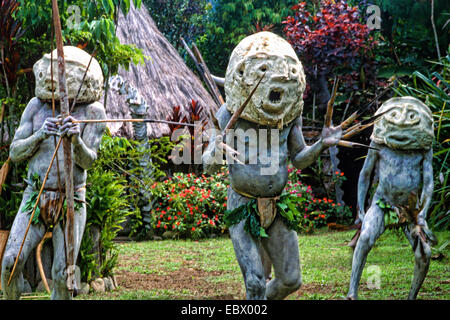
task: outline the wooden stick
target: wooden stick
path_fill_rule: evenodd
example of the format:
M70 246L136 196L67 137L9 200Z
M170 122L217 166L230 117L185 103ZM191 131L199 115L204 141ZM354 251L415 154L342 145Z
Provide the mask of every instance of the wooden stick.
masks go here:
M219 99L216 95L212 86L212 85L209 80L206 76L202 67L199 63L196 57L185 41L183 37L180 37L180 42L181 40L182 44L186 51L193 61L200 75L207 86L211 94L213 99L218 107L222 105Z
M340 124L340 126L342 129L346 129L359 115L358 112L355 112L351 115L345 120Z
M352 148L355 147L362 147L376 150L380 150L377 148L376 148L366 145L354 142L341 140L338 143L339 146L344 147Z
M227 131L233 127L244 110L247 104L248 104L259 85L263 79L265 75L265 73L264 73L250 94L245 101L233 114L228 123L223 131L223 136L225 135Z
M333 112L333 108L337 93L338 84L339 82L339 78L337 77L335 77L333 86L332 95L329 101L328 101L326 114L325 117L325 122L324 126L326 127L330 127L331 125Z
M226 134L229 129L233 128L239 117L242 113L261 82L265 75L265 73L264 73L245 101L233 114L226 126L222 132L222 141L225 139ZM238 152L222 142L222 147L225 152L231 156L234 160L240 164L244 164L237 158Z
M90 58L89 62L85 70L80 86L74 99L72 103L72 105L70 109L70 113L72 112L75 107L77 99L80 93L86 76L88 72L90 66L93 59L96 54L96 50L95 48L90 57Z
M41 277L43 283L46 290L51 295L51 291L48 284L42 264L41 253L44 242L48 239L52 237L52 233L51 231L47 231L42 239L38 245L36 251L36 257L37 263Z
M362 123L357 123L355 124L349 128L343 131L342 134L344 135L356 129L361 127L362 125Z
M199 125L197 125L189 123L186 123L176 122L164 120L148 119L88 119L84 120L76 120L72 122L75 123L95 123L116 122L142 122L157 123L172 124L186 126L190 126L194 127Z
M362 121L364 122L368 122L371 124L368 126L372 125L380 119L380 117L387 113L390 110L388 110L373 116L368 119ZM355 130L356 129L362 127L360 126L365 126L368 124L363 125L362 123L358 123L356 124L344 131L344 135L349 133L350 132ZM345 128L346 126L347 125L343 122L343 123L340 124L341 128ZM351 123L349 122L351 121L347 122L349 119L353 121L354 119L353 120L349 118L344 122ZM356 131L355 134L359 132L361 131ZM368 127L363 127L365 128L361 130L363 130Z
M52 16L51 35L51 79L52 101L52 117L55 118L56 116L55 100L54 91L54 84L53 79L54 81L53 61L54 41L54 31L53 14L53 10L52 12ZM57 175L57 180L58 190L62 190L61 189L60 168L59 167L58 155L56 155ZM56 137L56 136L53 136L53 138L55 149L57 144Z
M363 125L360 124L359 127L354 128L354 129L347 132L343 135L341 139L348 139L366 129L367 128L371 127L375 122L371 122L371 123Z
M57 145L54 152L49 166L43 180L42 185L39 192L28 223L22 242L10 275L7 285L9 286L15 271L19 258L21 253L30 227L37 207L39 203L40 197L43 191L49 174L57 153L63 139L60 137Z
M368 103L365 107L360 110L356 111L340 124L341 129L346 129L355 119L364 114L375 101L381 97L387 92L389 91L391 85L390 85L384 89L383 92L378 95ZM382 115L382 114L375 116L378 117Z
M222 106L225 102L218 88L216 83L212 77L212 76L200 52L195 43L192 44L193 50L193 52L197 59L199 63L199 64L203 69L205 75L208 79L214 92L214 93L221 104Z
M392 83L391 83L378 95L373 98L362 110L356 112L361 116L367 112L372 104L384 95L391 89Z
M64 161L66 198L67 209L66 218L66 228L67 236L66 240L67 258L66 264L68 280L67 283L68 291L72 293L74 289L74 284L75 280L74 275L75 256L74 239L74 197L73 174L72 151L71 139L68 137L63 138ZM57 0L52 0L53 19L55 32L58 58L58 70L60 105L62 117L65 118L70 115L70 109L68 97L68 92L65 71L65 63L64 54L62 33L58 2Z

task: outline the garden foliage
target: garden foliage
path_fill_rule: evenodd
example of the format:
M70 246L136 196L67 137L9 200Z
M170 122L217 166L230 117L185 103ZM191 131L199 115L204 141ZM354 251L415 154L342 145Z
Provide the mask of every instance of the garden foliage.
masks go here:
M180 36L184 37L188 43L195 42L199 48L211 72L220 76L224 75L230 54L234 48L244 37L257 31L269 29L281 35L281 21L291 12L290 7L298 2L294 0L275 1L271 0L220 0L210 1L176 0L172 1L162 0L143 0L160 30L183 55L185 50L180 47ZM194 70L195 68L187 55L186 58L187 62Z
M86 201L88 214L85 233L80 252L80 267L82 271L82 279L87 280L95 276L108 276L117 262L117 252L114 240L124 224L127 220L131 235L145 233L145 218L141 212L141 196L149 189L152 182L165 175L159 168L167 161L167 155L172 147L172 143L167 137L154 141L150 141L150 149L139 148L139 142L134 141L119 137L112 137L107 133L103 137L98 153L98 157L93 166L88 172ZM144 169L140 165L140 160L151 152L151 163L153 175L149 177L143 175ZM101 231L99 244L92 243L92 235L94 229ZM97 252L93 249L98 245Z
M208 21L212 6L210 2L206 0L144 0L143 3L148 9L158 28L177 50L180 46L180 37L183 37L187 42L195 41L197 37L201 37L205 33L206 29L205 21Z
M311 74L313 72L326 74L335 73L336 68L343 68L351 69L360 65L362 59L370 53L374 45L374 41L369 29L362 21L358 11L358 7L352 7L348 5L346 1L333 1L327 0L322 2L321 8L315 14L310 12L307 7L306 2L302 2L293 6L294 16L289 16L283 22L285 35L288 40L301 58L302 63Z
M220 172L213 176L209 177L202 175L198 176L192 173L188 174L180 173L176 173L171 177L160 183L154 183L151 188L151 192L153 196L153 208L151 213L150 222L156 235L162 235L167 231L172 231L174 237L183 238L189 237L195 239L209 236L213 233L220 234L225 231L225 226L222 219L226 208L227 190L228 180L225 172Z
M153 207L150 222L156 234L161 235L171 230L170 236L181 238L199 238L208 236L212 233L220 234L227 230L227 225L224 220L224 214L226 210L226 206L228 179L226 173L222 171L216 175L210 176L178 173L161 183L154 183L151 188L153 197ZM290 222L295 221L295 226L289 226L294 229L306 232L312 232L316 229L325 226L330 222L349 223L351 219L351 209L325 197L320 199L315 197L310 186L303 184L300 180L301 171L295 170L291 164L289 170L289 180L285 190L285 195L278 210ZM249 218L248 227L255 235L260 234L260 228L255 228L252 216L253 208L248 208L244 215L234 214L228 214L228 223L236 223L235 216L241 216L245 218Z
M379 31L380 35L377 39L379 43L376 53L376 60L380 62L379 77L388 78L395 76L399 77L409 75L416 70L424 73L430 66L428 60L437 60L436 44L434 38L431 20L431 7L432 1L400 0L375 0L369 1L359 1L360 13L365 16L367 6L373 4L379 6L381 15L381 28ZM434 18L441 55L443 56L449 43L450 36L448 31L450 27L449 18L449 4L447 0L434 0Z

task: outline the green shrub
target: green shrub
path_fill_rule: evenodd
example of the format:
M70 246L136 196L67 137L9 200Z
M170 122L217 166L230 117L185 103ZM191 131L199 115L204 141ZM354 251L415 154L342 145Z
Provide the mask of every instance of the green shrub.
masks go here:
M206 31L204 35L198 38L196 42L208 66L212 73L221 76L225 74L226 69L230 55L235 46L245 37L263 29L270 29L271 31L281 35L281 23L284 18L292 12L291 7L299 1L293 0L284 0L280 1L266 0L256 0L252 1L248 0L216 0L214 4L208 19L205 19Z
M352 217L351 208L335 201L335 200L324 197L320 199L314 196L311 186L303 184L300 179L301 177L301 170L297 170L291 163L288 168L289 178L285 191L286 192L302 200L296 200L298 213L302 216L299 219L300 229L306 232L311 232L315 229L325 226L332 222L342 224L347 224L351 222ZM344 178L344 173L335 172L333 179L336 182Z
M143 196L155 180L165 175L159 168L167 161L167 156L172 147L172 143L168 137L157 139L150 141L151 148L140 148L139 142L120 137L113 137L107 132L103 137L98 153L98 157L93 166L88 172L86 200L88 204L86 228L80 251L79 264L83 281L88 281L95 277L102 277L110 275L117 262L117 250L113 240L122 228L121 224L128 219L132 235L140 233L145 226L145 222L140 210L141 206L148 204ZM145 169L140 165L140 161L149 155L151 153L152 176L143 175ZM92 232L96 230L100 230L100 238L98 252L94 249L96 246L92 239Z
M121 223L125 221L127 215L131 214L126 193L126 180L114 171L106 170L103 165L106 160L100 149L99 154L100 161L96 162L88 173L86 198L87 206L87 218L85 230L80 250L80 257L79 264L81 271L81 277L83 281L88 281L94 277L103 277L111 275L112 271L116 264L118 252L115 244L113 241L121 227ZM94 228L100 231L100 238L98 246L98 252L94 252L95 245L91 237ZM115 161L111 157L108 161Z
M181 238L192 238L196 239L208 236L212 233L222 233L228 230L223 220L226 207L228 179L225 172L222 171L216 175L209 177L204 175L198 176L193 174L175 173L174 176L162 182L156 182L152 185L151 190L153 197L153 206L151 214L146 223L148 223L157 235L161 235L168 231L172 231L171 236ZM289 180L284 192L291 194L291 202L297 206L297 212L293 213L301 216L295 218L299 223L299 229L309 233L332 222L346 224L351 222L352 215L349 207L340 204L331 199L325 198L319 199L314 197L311 187L301 183L300 178L300 171L289 165ZM340 172L334 180L344 179Z

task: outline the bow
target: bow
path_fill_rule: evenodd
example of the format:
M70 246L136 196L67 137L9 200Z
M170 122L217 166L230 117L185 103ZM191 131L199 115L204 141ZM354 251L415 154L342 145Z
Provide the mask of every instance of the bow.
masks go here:
M67 285L69 292L73 293L76 287L74 274L75 270L74 239L74 197L73 174L72 151L72 147L70 138L64 136L63 141L64 167L65 175L65 180L66 202L67 206L65 231L66 235L66 259ZM58 4L57 0L52 0L53 20L54 25L57 49L58 65L58 74L60 101L61 114L63 118L69 117L70 111L65 73L65 66L63 44L61 25Z

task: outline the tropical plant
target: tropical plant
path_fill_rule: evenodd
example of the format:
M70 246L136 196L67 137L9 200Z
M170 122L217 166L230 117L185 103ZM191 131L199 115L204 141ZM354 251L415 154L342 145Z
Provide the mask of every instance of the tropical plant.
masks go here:
M225 72L231 52L238 43L245 37L258 30L266 29L270 27L271 31L280 34L282 33L281 23L284 17L291 13L290 7L295 4L298 0L284 0L280 1L268 0L217 0L212 2L213 7L210 15L210 19L205 19L206 31L204 35L196 39L197 45L202 53L206 63L213 74L223 76Z
M126 193L126 180L115 172L109 171L104 171L103 167L94 166L89 173L87 182L88 186L86 194L86 201L88 205L88 217L86 223L85 231L80 250L80 260L79 264L83 281L89 281L94 277L103 277L110 276L117 262L118 253L114 240L123 223L131 212L129 208ZM100 232L99 243L95 245L91 237L94 228ZM98 252L94 251L98 244Z
M412 96L419 99L429 106L432 112L435 123L435 139L433 144L434 160L433 158L434 181L435 187L433 197L433 205L428 215L430 223L437 229L447 229L450 225L450 180L449 182L450 170L449 162L450 156L450 94L450 46L447 55L438 62L435 62L433 68L426 74L416 71L409 77L408 82L404 81L399 81L399 87L393 90L400 96Z
M433 23L434 22L437 32L437 38L440 49L444 52L449 42L448 29L450 26L448 12L448 1L444 0L425 1L407 0L365 0L359 2L360 11L362 16L366 16L366 9L368 5L377 5L380 10L381 17L379 44L376 53L376 59L380 64L379 73L379 77L389 78L393 76L402 76L411 74L415 70L422 72L426 72L428 65L427 60L436 60L438 57L436 50L436 42L433 33ZM433 21L431 19L431 10L432 4L434 7Z
M2 0L0 4L0 62L2 70L1 74L1 78L6 87L9 97L11 88L13 88L17 80L20 57L20 53L18 43L24 32L21 26L23 24L14 17L18 10L19 3L15 0Z
M298 222L301 224L300 229L306 232L311 232L316 229L326 225L329 223L348 224L350 223L352 218L351 207L342 204L328 197L318 197L314 194L311 186L302 182L303 175L301 170L296 169L291 163L288 167L289 179L284 192L303 200L297 202L297 208L301 215ZM334 183L341 181L345 178L343 172L336 172L333 176Z
M295 11L295 16L289 16L283 21L285 34L287 39L292 45L302 60L302 63L313 72L312 68L317 68L317 73L331 74L337 67L351 67L356 64L361 57L369 53L373 45L373 39L366 24L363 24L358 13L358 8L349 6L346 1L327 1L323 1L320 10L314 15L307 9L306 2L299 3L291 8Z
M61 23L65 44L70 44L76 46L80 46L90 52L96 51L96 57L99 61L105 76L116 73L119 66L127 68L131 62L136 63L144 63L144 57L141 50L132 45L125 45L120 43L115 30L118 17L120 11L125 15L130 11L131 1L138 9L141 4L141 0L121 0L89 1L73 0L63 2L60 8ZM47 0L27 1L19 0L20 4L17 13L17 17L27 29L26 38L32 38L40 34L47 41L51 35L52 17L52 10L51 3ZM48 52L50 48L42 47L39 53Z
M205 30L205 20L209 20L208 16L212 8L211 2L204 0L144 0L143 2L148 9L158 28L162 32L175 48L180 49L180 37L185 38L188 42L195 41L196 38L204 34Z
M376 69L373 52L376 42L371 31L359 15L358 7L352 7L344 0L337 1L323 0L320 7L307 6L306 2L302 2L291 7L296 13L292 16L287 16L283 22L284 26L284 33L287 39L296 51L305 69L308 84L305 98L311 102L311 89L315 96L314 102L323 110L330 97L328 81L336 75L341 77L341 90L349 94L360 89L364 91L371 85L375 85Z

